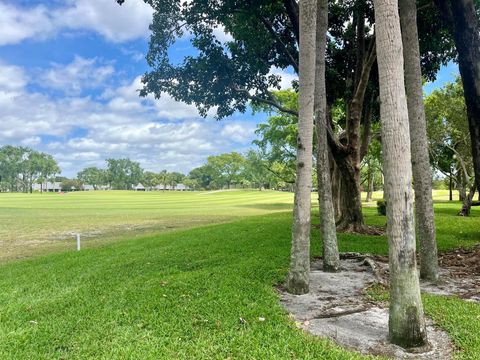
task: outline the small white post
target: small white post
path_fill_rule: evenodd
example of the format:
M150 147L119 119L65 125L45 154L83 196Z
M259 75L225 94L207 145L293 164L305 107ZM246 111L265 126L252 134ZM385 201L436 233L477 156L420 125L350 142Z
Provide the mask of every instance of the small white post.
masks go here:
M81 246L80 245L80 234L78 233L76 234L77 244L77 251L80 251Z

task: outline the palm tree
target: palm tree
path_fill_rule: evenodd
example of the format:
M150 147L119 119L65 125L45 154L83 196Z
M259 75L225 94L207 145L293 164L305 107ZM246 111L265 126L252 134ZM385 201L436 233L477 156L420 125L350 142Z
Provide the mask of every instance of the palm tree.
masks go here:
M404 82L403 51L397 0L374 0L376 25L377 47L381 105L382 139L385 179L385 196L387 203L387 234L389 245L390 293L389 330L390 341L405 348L426 345L427 338L423 308L420 295L419 279L417 271L413 205L411 160L408 109Z
M300 32L299 87L299 113L297 147L297 165L294 207L294 217L292 235L292 245L290 270L287 281L287 288L291 293L302 294L309 292L310 248L311 200L312 176L312 151L314 99L315 59L316 45L315 41L316 15L316 0L300 0L299 4Z
M412 158L412 165L415 194L415 209L416 223L420 245L420 274L422 278L434 281L438 280L438 262L432 193L432 177L429 157L424 104L423 100L422 77L420 63L420 55L417 22L417 9L415 0L399 0L399 6L404 52L405 82L407 97Z
M325 271L338 271L340 267L340 263L336 233L336 227L334 209L332 195L332 187L328 154L327 129L326 87L325 80L325 64L326 42L328 26L328 0L317 0L316 44L315 98L314 102L317 143L317 176L321 231L323 246L323 266Z

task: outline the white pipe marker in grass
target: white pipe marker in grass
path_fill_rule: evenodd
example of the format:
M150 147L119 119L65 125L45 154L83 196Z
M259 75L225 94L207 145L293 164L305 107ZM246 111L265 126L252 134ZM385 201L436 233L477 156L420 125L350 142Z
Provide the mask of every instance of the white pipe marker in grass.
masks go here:
M78 233L76 234L77 246L77 251L80 251L81 246L80 245L80 234Z

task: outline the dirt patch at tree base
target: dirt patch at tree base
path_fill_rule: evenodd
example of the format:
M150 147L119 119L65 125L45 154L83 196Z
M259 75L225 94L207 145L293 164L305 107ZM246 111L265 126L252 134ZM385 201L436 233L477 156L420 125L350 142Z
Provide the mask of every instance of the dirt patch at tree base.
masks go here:
M472 248L461 248L445 252L439 254L439 279L437 282L421 281L421 287L422 291L437 295L456 296L469 301L480 302L480 244ZM388 287L388 278L389 274L388 265L388 257L384 256L354 253L342 253L341 258L346 259L362 261L369 266L374 275L377 282Z
M435 327L431 321L427 321L429 346L425 348L420 352L412 352L390 343L387 338L388 334L388 309L369 301L364 295L364 289L373 284L378 283L376 275L364 258L342 259L341 264L342 271L337 273L327 273L322 271L322 262L318 259L313 262L310 280L310 293L303 295L292 295L280 290L280 298L283 305L289 312L299 327L312 334L332 339L342 346L358 351L364 354L380 355L400 359L433 359L437 360L450 359L454 351L452 343L447 333Z

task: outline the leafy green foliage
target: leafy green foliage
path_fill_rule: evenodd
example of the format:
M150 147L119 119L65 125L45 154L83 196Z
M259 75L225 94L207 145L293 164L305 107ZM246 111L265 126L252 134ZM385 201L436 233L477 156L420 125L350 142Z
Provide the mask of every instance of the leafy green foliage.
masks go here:
M106 185L108 181L107 173L104 169L100 169L96 167L89 167L84 169L77 174L77 179L81 181L84 184L92 185L96 190L99 186Z
M140 164L129 159L125 157L125 159L106 159L107 165L107 178L110 185L115 189L121 189L128 190L143 180L143 170L140 166Z
M377 201L377 210L379 215L386 216L386 201L383 199L381 199Z
M271 114L265 123L258 124L255 132L259 138L252 143L260 149L267 161L266 165L271 172L276 174L279 178L288 183L293 183L295 180L296 156L296 148L298 132L298 117L287 113L277 111L274 107L265 105L253 107L256 111L261 110ZM277 102L285 108L294 110L298 110L298 93L291 90L273 92Z
M82 182L77 179L67 179L61 182L61 190L66 192L73 191L77 191L82 190Z
M48 154L39 152L26 147L18 147L7 145L0 148L0 187L4 190L13 191L31 192L34 183L42 183L53 177L60 172L60 168L54 158Z
M433 91L425 100L425 108L427 123L427 129L429 137L431 158L433 166L447 176L452 176L457 186L463 189L468 188L473 181L473 163L471 153L471 145L468 124L466 107L464 98L463 87L459 77L455 82L446 84L443 88Z
M271 89L279 89L280 77L272 74L272 68L289 69L298 72L298 3L293 0L272 0L250 1L224 0L219 1L201 0L184 1L178 0L143 0L154 8L154 14L147 60L151 70L143 76L144 88L141 93L145 97L149 92L159 97L166 92L177 100L195 104L202 115L206 115L209 109L215 108L217 117L222 118L238 111L244 112L251 100L254 104L272 103ZM369 42L374 24L373 5L370 0L329 2L329 34L327 52L327 79L329 104L339 98L350 99L352 95L352 74L357 66L355 32L358 18L366 17L364 35ZM455 55L450 33L437 25L441 22L435 8L419 12L419 25L423 72L429 79L433 79L441 63L445 63ZM174 62L170 56L171 47L180 39L188 38L196 52L179 62ZM419 6L425 5L428 0L421 0ZM296 89L295 81L291 86ZM123 4L123 0L116 1Z

